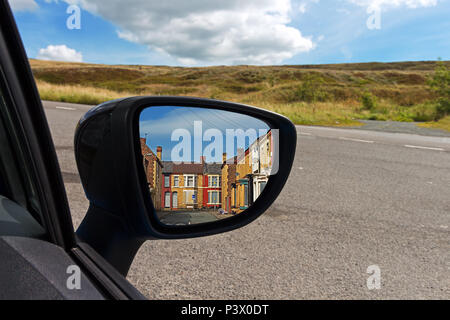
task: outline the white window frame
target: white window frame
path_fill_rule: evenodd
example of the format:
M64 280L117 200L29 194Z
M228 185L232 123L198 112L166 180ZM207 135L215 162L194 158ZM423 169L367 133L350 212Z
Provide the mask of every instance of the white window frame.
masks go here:
M164 175L164 187L166 188L170 188L170 175ZM168 186L166 183L166 180L168 182ZM166 179L167 177L167 180Z
M193 174L187 174L189 175L184 175L184 187L185 187L188 188L186 187L192 188L196 187L197 181L197 175ZM192 178L193 185L192 186L188 185L188 179L191 178Z
M208 192L208 205L220 205L221 203L221 195L219 190L211 190L209 191ZM212 193L217 193L217 201L219 202L211 202L212 197Z
M219 188L220 186L221 181L220 180L220 175L208 175L208 187ZM212 185L212 178L217 178L217 185L215 186Z
M178 175L174 175L173 178L173 187L179 187L179 181L180 183L179 177Z

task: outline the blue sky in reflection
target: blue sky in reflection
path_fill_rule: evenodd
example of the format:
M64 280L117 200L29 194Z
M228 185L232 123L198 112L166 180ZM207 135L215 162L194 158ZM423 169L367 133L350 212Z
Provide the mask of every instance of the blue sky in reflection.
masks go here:
M258 119L242 114L226 111L214 109L187 107L165 106L159 106L146 108L141 112L139 121L140 131L140 138L147 138L147 145L156 153L157 146L161 146L163 150L162 159L165 161L175 160L171 158L171 151L180 141L172 141L172 133L178 129L184 129L190 132L191 140L191 154L190 161L197 162L201 160L193 157L200 155L194 152L194 121L201 121L202 151L216 139L204 139L205 132L210 129L217 129L223 134L223 152L227 151L225 134L227 129L236 130L241 128L244 132L250 129L254 129L257 137L266 133L270 128L266 123ZM215 151L212 158L205 154L207 162L220 162L222 159L222 154L215 154ZM233 155L228 154L228 158L237 154L237 139L234 139ZM254 141L247 138L245 142L245 148L248 148Z

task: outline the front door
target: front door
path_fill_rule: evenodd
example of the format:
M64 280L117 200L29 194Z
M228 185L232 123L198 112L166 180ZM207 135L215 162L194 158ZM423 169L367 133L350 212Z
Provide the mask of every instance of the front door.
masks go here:
M172 195L172 208L177 208L178 206L178 196L177 192L174 192Z
M164 205L165 203L165 208L170 208L170 192L166 192L165 194L165 198Z

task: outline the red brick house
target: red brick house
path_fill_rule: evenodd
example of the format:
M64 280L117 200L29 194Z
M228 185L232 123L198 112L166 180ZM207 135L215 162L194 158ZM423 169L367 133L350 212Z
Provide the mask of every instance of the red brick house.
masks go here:
M147 144L145 137L140 139L141 146L141 150L143 158L143 164L153 204L156 210L161 210L161 187L162 171L163 165L161 160L162 148L157 146L157 154L154 153Z
M203 166L203 201L202 208L218 208L222 207L221 198L221 193L222 173L221 164L215 164L213 163L209 164L202 160Z

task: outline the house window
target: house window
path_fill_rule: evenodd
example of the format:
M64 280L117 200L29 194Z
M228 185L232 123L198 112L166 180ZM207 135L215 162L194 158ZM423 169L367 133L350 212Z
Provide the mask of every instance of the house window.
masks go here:
M173 186L175 187L179 187L179 176L174 176Z
M184 186L187 187L194 187L196 186L197 178L195 175L185 175L184 178Z
M211 204L216 205L220 204L220 192L218 191L210 191L208 194L208 204Z
M260 182L260 192L261 194L266 186L267 182Z
M249 195L248 183L247 185L246 183L244 186L244 206L247 207L248 207L249 203L248 199Z
M220 176L216 175L209 175L208 178L208 183L209 187L219 187L220 185Z
M164 178L164 187L170 187L170 177L169 175L165 175Z

